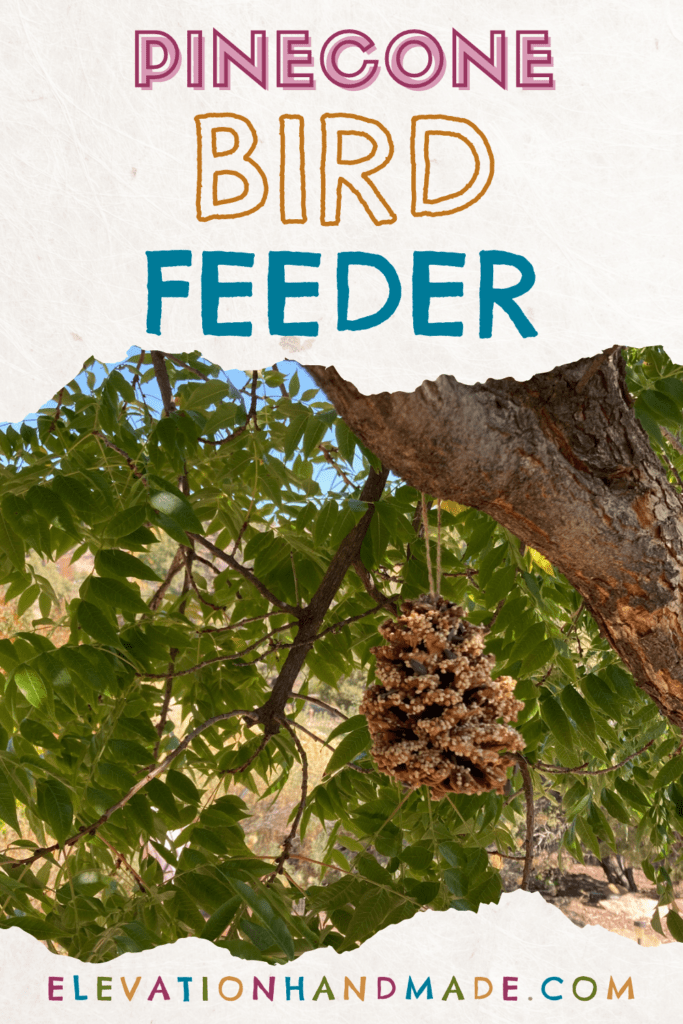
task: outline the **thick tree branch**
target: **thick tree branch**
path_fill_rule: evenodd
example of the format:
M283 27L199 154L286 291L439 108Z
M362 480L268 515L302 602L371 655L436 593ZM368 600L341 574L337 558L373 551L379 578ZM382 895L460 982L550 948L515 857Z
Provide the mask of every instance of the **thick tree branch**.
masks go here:
M173 396L164 353L157 350L152 350L150 354L153 367L162 400L165 416L170 416L174 409Z
M388 476L388 469L382 467L380 472L371 469L359 499L369 504L367 510L359 521L342 541L308 606L299 613L299 628L293 645L274 685L270 699L259 712L259 719L268 730L276 731L300 670L324 620L325 616L341 585L347 572L359 556L363 540L369 528L374 512L374 503L380 499Z
M533 866L534 843L535 811L532 779L527 762L522 755L518 754L516 759L522 774L524 792L526 807L526 820L525 853L521 890L528 890Z
M364 396L332 368L305 367L352 429L385 464L419 490L480 509L520 537L524 543L543 553L576 587L601 630L644 689L673 723L683 726L683 497L673 488L634 413L625 385L624 353L613 348L593 359L583 359L521 382L509 378L466 387L448 375L423 384L413 392Z

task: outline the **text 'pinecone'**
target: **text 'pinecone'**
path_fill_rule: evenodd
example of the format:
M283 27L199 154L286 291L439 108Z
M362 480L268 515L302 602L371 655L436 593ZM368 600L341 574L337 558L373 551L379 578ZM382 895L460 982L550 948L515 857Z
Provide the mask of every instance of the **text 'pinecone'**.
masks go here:
M485 630L466 621L462 609L439 597L436 604L426 599L402 603L403 616L384 623L379 629L387 644L373 649L380 683L367 689L359 710L366 715L373 742L372 754L379 768L414 788L425 783L439 799L450 792L475 794L491 790L502 792L512 752L523 749L523 737L506 722L514 720L524 704L513 696L515 680L508 676L491 679L495 657L483 654Z

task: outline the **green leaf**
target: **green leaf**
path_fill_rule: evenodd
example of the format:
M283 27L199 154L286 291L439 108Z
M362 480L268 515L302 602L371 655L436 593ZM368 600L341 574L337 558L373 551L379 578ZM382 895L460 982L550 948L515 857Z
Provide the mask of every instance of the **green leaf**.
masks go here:
M21 835L21 832L17 818L15 797L10 783L9 776L4 766L0 763L0 819Z
M549 639L545 639L528 654L523 661L519 673L522 676L527 676L532 674L545 665L554 656L555 650L553 642Z
M573 732L569 721L565 713L557 700L551 694L542 699L541 704L541 715L555 737L561 745L572 751L573 749Z
M34 584L24 591L17 604L17 613L19 617L23 616L26 611L33 605L38 598L40 593L40 588L38 584Z
M338 450L341 457L351 465L353 462L357 440L355 436L344 421L339 417L335 424L335 431Z
M276 915L268 900L261 896L257 895L249 885L237 879L231 879L231 883L236 891L259 918L265 928L270 934L274 943L292 960L295 955L293 940L283 920Z
M123 577L133 577L139 579L157 582L161 579L158 574L141 560L127 552L117 549L103 549L96 555L95 562L96 571L101 575L111 575Z
M652 783L653 789L657 789L662 788L674 782L680 777L683 772L683 753L667 761L655 777Z
M327 738L329 742L341 735L344 735L345 733L367 728L367 719L365 715L357 714L345 720L335 727L329 734Z
M623 823L627 825L631 825L633 820L619 798L607 788L603 788L600 799L603 805L610 815Z
M379 930L387 916L405 901L399 893L380 888L373 888L359 901L347 927L345 946L349 946L358 941L362 941Z
M187 803L196 803L200 800L201 796L200 792L189 777L174 769L170 769L167 773L166 778L166 782L169 788L176 797Z
M412 845L403 849L400 855L400 860L411 868L418 870L424 870L432 864L434 855L433 850L429 847L421 845Z
M589 740L596 740L595 725L588 704L580 693L572 685L566 685L561 692L560 699L565 709L574 721L579 729Z
M99 608L90 602L82 600L78 603L77 615L78 623L88 635L97 641L107 645L119 645L118 631L113 627Z
M19 690L33 707L39 708L47 697L47 691L44 683L41 677L35 670L28 666L22 666L15 671L14 680Z
M599 860L600 857L600 850L599 841L583 816L578 816L574 822L578 834L583 844L589 848Z
M152 804L172 819L179 820L179 811L173 795L170 789L167 785L157 778L150 781L146 787L146 791Z
M0 514L0 549L9 559L11 563L16 569L23 570L25 561L25 549L24 544L20 537L12 530L4 516Z
M221 905L209 918L199 936L201 938L212 941L218 938L225 930L230 923L242 901L241 896L234 896Z
M60 845L69 837L73 820L73 808L69 792L62 782L52 778L45 780L39 780L37 784L37 807L40 817L47 822L55 838Z
M618 777L615 782L616 788L622 797L632 804L638 807L648 808L650 806L648 800L638 787L631 782Z
M524 661L527 655L533 652L545 638L546 629L545 624L541 622L537 622L532 625L515 645L512 652L511 660L520 660Z
M169 491L159 491L149 497L149 504L157 514L158 521L162 524L169 519L179 529L196 533L203 534L203 526L187 500Z
M140 596L138 587L133 584L128 584L112 578L91 577L82 590L87 598L91 598L108 609L116 608L132 614L145 613L150 610Z
M681 426L681 413L679 408L671 398L660 390L652 389L646 389L639 397L637 403L639 407L644 405L646 409L654 418L658 422L677 429Z
M354 731L346 735L336 748L325 769L324 775L329 775L347 764L360 753L369 749L371 744L370 735L366 727Z
M145 504L137 504L118 513L105 523L103 528L105 536L116 538L125 536L133 532L144 524L147 518L147 508Z
M683 920L676 911L670 909L666 917L666 921L667 927L672 937L679 943L683 942Z
M619 721L622 713L622 706L606 682L596 675L592 673L586 676L579 682L588 700L605 713L609 718Z

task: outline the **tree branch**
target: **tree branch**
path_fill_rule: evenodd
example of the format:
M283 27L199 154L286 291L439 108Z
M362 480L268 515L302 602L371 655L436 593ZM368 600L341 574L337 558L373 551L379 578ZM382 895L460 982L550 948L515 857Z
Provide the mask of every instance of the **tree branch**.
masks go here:
M259 720L265 724L267 730L272 729L276 730L301 668L310 649L317 637L320 626L348 570L359 556L363 540L369 528L374 512L374 503L380 499L388 476L388 470L383 467L379 473L371 469L359 499L367 503L368 507L362 518L343 539L308 606L298 613L300 624L292 647L274 685L271 697L259 713Z
M367 592L376 602L379 608L383 606L389 609L394 615L398 616L399 612L397 604L390 598L383 595L374 582L371 575L360 558L354 560L353 568Z
M11 867L19 865L30 865L50 853L60 849L74 846L87 835L95 835L102 826L106 824L115 812L123 807L153 779L167 769L170 765L189 745L195 738L212 726L222 721L239 716L254 720L257 711L240 709L220 714L208 720L188 733L175 749L170 752L162 762L155 766L141 779L118 801L104 812L98 820L89 825L83 826L62 844L56 843L48 847L36 849L31 856L20 860L7 858L4 863Z
M522 774L524 793L526 805L525 857L521 885L521 890L528 890L533 864L535 816L533 782L526 759L520 754L516 754L516 760Z
M198 543L211 552L216 558L225 563L239 573L247 580L273 605L299 618L302 614L301 608L292 606L276 597L254 574L251 570L236 560L234 556L223 550L206 538L199 535L188 533L189 537L196 543Z
M148 483L144 474L140 471L132 458L120 447L110 440L99 430L93 430L92 435L99 439L105 446L115 451L124 458L134 476L141 481L147 487Z
M655 737L637 751L616 764L599 770L586 770L586 763L576 768L571 768L552 765L539 761L530 766L541 773L568 774L576 774L586 776L597 776L603 774L607 774L626 764L647 750L654 744L656 737Z
M465 386L446 374L410 393L363 395L331 367L305 367L354 433L390 468L418 490L482 510L544 555L582 595L600 630L633 673L635 679L674 724L683 725L683 495L672 486L632 408L626 388L623 352L611 349L597 357L579 360L521 382L510 378Z
M166 575L166 576L148 603L151 610L156 610L160 604L173 579L184 565L183 547L179 546L175 553Z
M308 759L304 748L288 720L283 716L281 722L290 733L301 758L302 770L301 797L290 831L283 841L282 846L282 852L276 861L276 870L269 881L273 880L276 875L283 873L285 864L291 853L292 844L297 832L306 803L308 783Z
M288 700L293 701L299 699L309 702L320 707L345 720L348 720L348 716L346 715L338 709L316 697L305 695L299 692L293 691Z
M166 417L170 416L174 409L173 396L164 353L157 350L152 350L150 354L164 409L164 413Z

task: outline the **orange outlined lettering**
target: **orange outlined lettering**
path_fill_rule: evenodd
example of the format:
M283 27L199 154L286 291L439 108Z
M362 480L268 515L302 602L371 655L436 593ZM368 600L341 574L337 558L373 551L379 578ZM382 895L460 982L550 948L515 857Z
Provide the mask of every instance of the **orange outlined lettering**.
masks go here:
M262 169L251 156L258 142L258 136L251 122L243 116L229 113L211 113L195 116L197 132L197 195L196 199L197 219L201 221L238 218L253 213L265 204L268 193L268 181ZM241 181L242 190L239 194L225 198L219 198L219 184L222 176L231 176Z
M307 222L304 134L304 117L299 115L281 115L279 119L280 125L280 219L283 224L302 224Z
M486 137L474 123L466 119L443 115L421 115L412 117L411 138L411 160L412 182L411 212L415 216L446 216L463 210L477 202L488 189L493 178L495 164L492 150ZM429 198L430 160L430 139L434 136L445 136L452 137L468 147L474 158L474 171L468 182L458 190L435 198Z
M357 197L375 225L393 224L396 220L396 215L370 178L387 165L393 156L394 148L391 134L379 121L358 115L325 113L321 118L322 136L321 180L321 225L326 226L339 225L341 214L342 186L346 185ZM358 158L351 159L342 157L344 136L360 136L370 140L372 148L370 153Z

